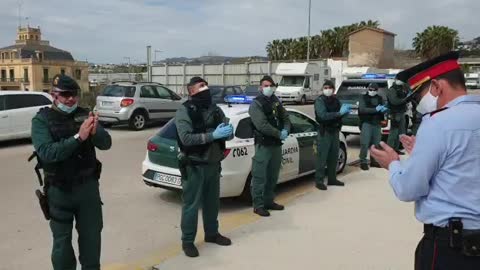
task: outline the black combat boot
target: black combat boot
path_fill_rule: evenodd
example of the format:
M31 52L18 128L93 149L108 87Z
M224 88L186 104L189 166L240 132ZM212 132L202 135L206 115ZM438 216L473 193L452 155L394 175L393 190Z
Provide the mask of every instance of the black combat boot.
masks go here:
M274 202L273 203L267 206L266 205L266 209L270 210L274 210L279 211L283 210L286 208L282 205L278 204Z
M270 214L266 209L262 207L263 208L260 208L254 209L254 213L255 213L263 217L267 217L271 215Z
M369 167L368 164L364 163L363 162L360 166L361 170L367 171L368 169L369 171Z
M195 243L183 243L182 246L182 248L186 256L191 257L198 257L199 255L199 254L198 250L194 244Z
M334 181L330 181L329 180L328 185L333 186L343 186L345 185L344 182L338 181L340 180L335 179Z
M205 242L211 243L215 243L221 246L228 246L232 244L231 240L228 238L224 236L223 236L219 233L215 234L217 235L211 236L205 236Z
M327 190L327 186L323 183L318 184L318 183L315 185L317 189L322 190Z

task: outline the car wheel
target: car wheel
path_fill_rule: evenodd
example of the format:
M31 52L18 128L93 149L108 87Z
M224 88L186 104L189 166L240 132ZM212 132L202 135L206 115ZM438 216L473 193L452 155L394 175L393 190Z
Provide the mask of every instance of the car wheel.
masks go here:
M347 163L347 153L346 148L344 144L341 144L339 150L338 160L337 165L337 174L338 174L342 173Z
M143 129L145 128L147 119L145 115L141 112L135 112L131 117L129 121L129 127L134 130L138 131Z
M303 95L300 102L301 105L306 105L307 102L306 97L307 96Z
M239 197L239 199L243 202L247 203L247 204L251 205L253 201L251 195L251 181L252 177L250 173L245 183L244 189L243 190Z

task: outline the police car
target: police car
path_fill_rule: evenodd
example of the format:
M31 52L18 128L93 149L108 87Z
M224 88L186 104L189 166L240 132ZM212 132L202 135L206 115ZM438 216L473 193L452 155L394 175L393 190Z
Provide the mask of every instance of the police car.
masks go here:
M342 122L343 122L342 131L345 135L354 134L360 134L359 124L360 120L358 114L358 107L359 101L366 92L370 83L375 83L379 86L378 93L384 100L385 105L387 101L386 92L393 84L395 79L395 74L364 74L361 78L344 80L341 84L336 93L337 97L342 104L348 104L352 105L352 111L348 116L343 117ZM405 116L407 128L412 128L412 113L410 102L407 106L408 108ZM390 120L386 117L384 121L382 121L382 136L388 136L390 129Z
M248 199L250 195L250 186L252 163L252 158L255 153L254 141L250 117L248 113L249 105L240 103L250 103L251 99L244 96L227 97L236 104L219 105L234 127L234 138L226 143L225 158L222 162L220 197L234 197L241 196ZM315 170L317 129L319 125L313 118L297 110L287 108L292 126L291 133L285 141L282 147L283 160L279 179L279 183L290 181L305 175L312 174ZM149 139L147 146L148 150L142 168L143 181L149 186L167 189L181 189L181 179L177 161L178 148L175 122L173 118L156 134ZM341 173L346 165L347 157L347 145L344 135L340 133L340 148L337 167L337 172Z

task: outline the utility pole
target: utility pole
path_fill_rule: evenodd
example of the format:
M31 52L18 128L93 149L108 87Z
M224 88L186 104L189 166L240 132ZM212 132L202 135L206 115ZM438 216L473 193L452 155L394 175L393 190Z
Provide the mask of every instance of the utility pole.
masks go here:
M21 11L23 3L23 1L18 1L18 28L21 28Z
M310 32L311 20L311 0L309 0L308 9L308 32L307 49L307 62L309 62L310 58L310 48L311 36Z
M152 62L151 47L149 44L147 47L147 81L150 82L152 81Z
M131 58L129 57L124 57L125 60L128 60L128 73L129 79L131 82Z

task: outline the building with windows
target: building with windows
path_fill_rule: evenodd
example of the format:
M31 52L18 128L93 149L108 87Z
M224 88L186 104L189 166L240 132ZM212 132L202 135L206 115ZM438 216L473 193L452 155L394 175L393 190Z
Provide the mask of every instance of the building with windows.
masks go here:
M42 39L40 27L34 28L28 26L18 28L17 39L14 45L2 48L0 48L0 90L18 90L41 91L50 91L52 79L56 74L65 74L75 79L79 84L83 91L89 91L88 76L88 62L76 61L70 52L66 51L50 46L50 42Z

